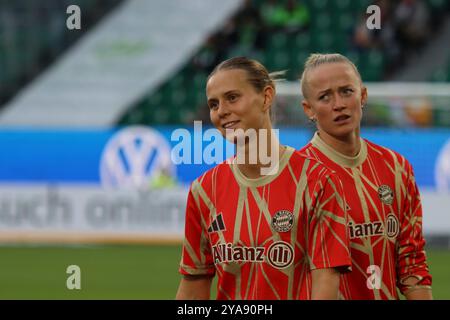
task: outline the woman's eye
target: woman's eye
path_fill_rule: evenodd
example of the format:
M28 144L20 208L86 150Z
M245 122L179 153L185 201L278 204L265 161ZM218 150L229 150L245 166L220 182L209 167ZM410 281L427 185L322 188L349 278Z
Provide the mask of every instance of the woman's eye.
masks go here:
M235 95L230 95L229 98L230 101L233 101L237 99L237 96Z
M346 94L350 94L353 93L353 89L348 89L350 88L344 90L345 95Z
M326 94L321 96L320 95L319 100L323 100L327 98L328 96L328 94Z
M209 103L209 108L212 109L216 109L218 105L217 103Z

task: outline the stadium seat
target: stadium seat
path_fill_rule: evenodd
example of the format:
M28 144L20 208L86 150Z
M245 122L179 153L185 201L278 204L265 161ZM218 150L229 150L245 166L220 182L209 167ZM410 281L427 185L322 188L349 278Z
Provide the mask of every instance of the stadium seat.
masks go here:
M330 7L331 0L309 0L308 2L310 9L313 13L313 14L327 11Z
M339 53L344 54L348 51L350 38L349 34L345 32L339 31L334 34L333 38L334 42L333 43L333 51Z
M163 103L163 98L164 100L163 94L161 90L158 90L152 94L147 98L146 103L150 106L155 108L159 108L162 107Z
M345 54L345 56L349 59L355 64L358 69L360 69L362 68L361 61L361 55L359 52L355 51L347 51Z
M351 11L351 0L333 0L335 1L331 1L331 5L333 12L340 14L338 15L343 14L348 12Z
M354 13L361 14L365 13L367 9L373 2L372 0L359 0L357 1L352 1L353 9Z
M328 52L333 51L335 38L332 33L327 31L324 31L320 32L316 32L313 37L312 40L312 50L318 52L324 53Z
M315 18L312 22L311 26L313 29L312 33L316 34L319 33L323 31L329 31L331 30L336 26L332 25L332 18L331 14L324 12L320 12L322 13L317 14Z
M268 46L273 50L281 50L285 49L288 43L288 36L283 32L278 32L269 36L268 42Z
M361 66L362 76L364 81L377 81L382 80L384 63L384 58L382 53L378 50L371 50L371 51L362 55L362 61Z
M311 45L311 37L310 32L304 32L297 34L294 39L294 43L296 50L309 50L309 49Z
M167 106L166 108L165 108L160 108L156 111L157 110L153 111L154 114L152 115L154 123L157 124L168 124L170 119L170 112Z
M450 81L450 76L449 69L448 72L445 68L441 68L439 69L434 71L430 77L430 81L437 82L445 82ZM446 68L448 69L450 68Z
M354 16L350 13L346 12L348 13L343 13L336 16L334 17L337 19L338 25L340 32L347 32L351 31L354 25Z
M435 10L443 10L445 9L446 1L448 4L448 1L444 0L428 0L426 1L428 5L429 6Z
M265 58L267 63L266 67L270 69L271 70L281 70L289 68L289 53L285 50L268 50L266 53L266 58Z

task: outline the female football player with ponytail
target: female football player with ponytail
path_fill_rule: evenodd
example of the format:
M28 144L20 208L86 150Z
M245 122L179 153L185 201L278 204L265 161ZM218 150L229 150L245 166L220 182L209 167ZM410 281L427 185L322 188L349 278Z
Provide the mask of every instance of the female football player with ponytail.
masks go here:
M182 277L177 294L177 299L209 299L212 279L217 276L217 299L337 299L340 274L350 269L350 260L346 227L345 204L341 183L334 173L314 159L305 157L288 146L281 145L272 129L270 113L275 92L275 85L265 67L253 60L240 57L224 61L215 68L207 80L206 94L212 123L227 139L236 144L238 155L206 172L191 184L187 203L185 233L180 270ZM271 160L269 164L262 155L267 155Z

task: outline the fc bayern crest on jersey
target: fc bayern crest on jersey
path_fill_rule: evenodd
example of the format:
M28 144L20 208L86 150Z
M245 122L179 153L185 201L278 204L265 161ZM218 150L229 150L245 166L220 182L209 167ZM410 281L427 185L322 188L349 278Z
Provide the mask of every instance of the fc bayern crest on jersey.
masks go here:
M391 205L393 203L394 195L394 194L392 190L389 186L385 185L381 185L378 189L378 195L380 199L383 203L387 205Z
M294 221L294 217L292 213L286 210L281 210L277 212L276 212L272 219L272 227L275 231L280 232L288 232L292 228Z

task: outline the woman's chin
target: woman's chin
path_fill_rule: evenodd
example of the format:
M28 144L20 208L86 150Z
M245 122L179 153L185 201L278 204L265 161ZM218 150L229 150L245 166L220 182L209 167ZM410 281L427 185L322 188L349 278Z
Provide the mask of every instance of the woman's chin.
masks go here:
M350 126L344 126L337 128L333 128L333 130L327 130L326 133L331 136L335 138L340 140L344 140L352 136L356 133L359 132L356 127Z

